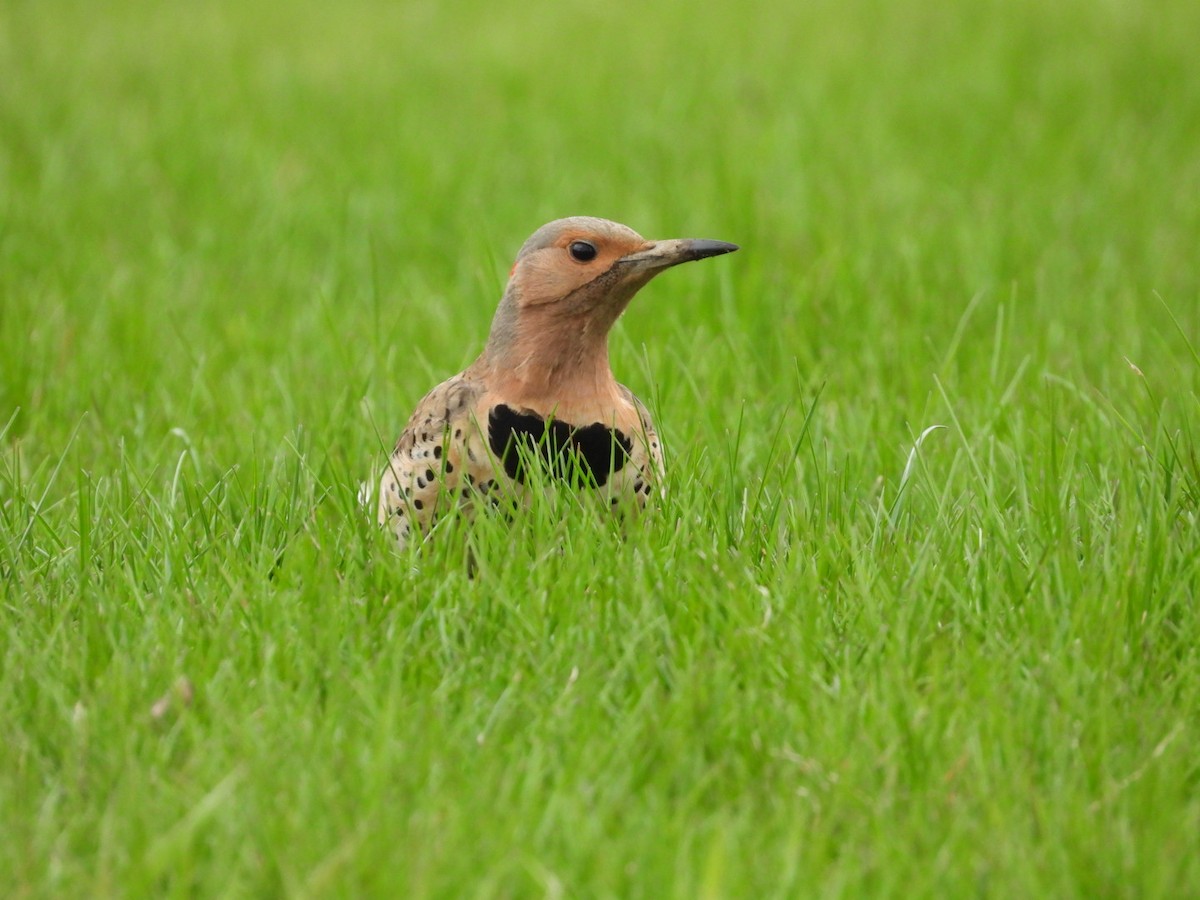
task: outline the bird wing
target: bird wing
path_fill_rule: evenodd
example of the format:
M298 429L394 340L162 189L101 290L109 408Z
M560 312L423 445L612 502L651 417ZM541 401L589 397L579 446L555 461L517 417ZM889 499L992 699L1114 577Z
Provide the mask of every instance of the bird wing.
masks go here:
M618 384L618 388L626 399L634 406L639 420L641 433L633 435L633 447L630 453L630 460L639 472L645 483L661 483L665 475L665 469L662 443L655 428L648 409L630 389L623 385Z
M433 388L420 402L398 440L380 481L378 516L379 523L391 526L401 544L405 544L414 524L423 531L436 519L441 491L455 492L464 476L471 473L471 482L481 477L471 471L480 465L490 465L486 451L486 439L480 432L476 407L484 392L481 382L460 374Z

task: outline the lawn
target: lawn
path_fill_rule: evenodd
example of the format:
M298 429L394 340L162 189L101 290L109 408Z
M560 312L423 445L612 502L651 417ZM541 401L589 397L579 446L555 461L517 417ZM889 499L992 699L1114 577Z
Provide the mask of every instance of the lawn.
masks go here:
M711 4L292 3L10 0L0 7L0 888L4 896L1184 897L1200 895L1200 65L1200 6L1190 0ZM516 520L445 521L425 545L399 554L356 504L421 394L478 354L516 248L539 224L572 213L613 217L649 236L733 240L742 252L667 272L641 293L612 335L613 368L651 407L668 451L667 496L650 516L621 525L568 495L547 499Z

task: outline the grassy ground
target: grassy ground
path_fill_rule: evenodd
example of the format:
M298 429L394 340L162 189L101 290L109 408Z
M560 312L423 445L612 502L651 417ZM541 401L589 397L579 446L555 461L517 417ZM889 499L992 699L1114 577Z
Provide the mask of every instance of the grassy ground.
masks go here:
M659 4L110 3L10 2L0 8L0 886L5 896L1179 896L1200 894L1200 522L1200 73L1196 3L1082 2ZM401 559L356 509L355 496L423 391L477 354L513 252L537 224L578 212L617 218L652 236L714 237L742 243L743 253L670 272L642 294L613 336L617 375L649 401L669 445L670 495L660 513L625 533L564 499L513 524L448 525L424 551ZM464 573L469 539L481 571Z

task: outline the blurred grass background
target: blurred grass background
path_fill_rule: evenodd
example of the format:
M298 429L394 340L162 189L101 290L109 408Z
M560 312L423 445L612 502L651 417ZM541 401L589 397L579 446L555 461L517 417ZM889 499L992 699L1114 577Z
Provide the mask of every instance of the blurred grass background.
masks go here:
M581 894L1027 894L1181 896L1196 892L1197 780L1196 537L1200 198L1200 8L1191 2L874 2L721 5L143 2L10 2L0 9L0 399L4 593L0 882L17 894ZM453 531L419 563L396 559L353 509L358 480L373 474L418 396L477 354L514 251L538 224L570 213L613 217L652 237L711 237L741 243L738 256L668 274L640 296L612 337L616 375L650 401L673 456L671 506L625 544L594 523L548 511L511 542L482 528L494 564L468 583ZM933 423L917 477L896 497L913 438ZM195 687L194 707L171 693L180 675ZM158 697L174 698L164 724L149 712Z
M834 392L889 384L897 421L917 418L928 389L927 366L949 343L971 298L1010 309L1017 352L1100 381L1121 356L1181 352L1154 292L1196 333L1194 255L1200 172L1195 146L1199 84L1189 60L1192 13L1186 4L1039 7L1027 4L859 3L705 10L667 4L650 11L563 4L512 10L453 5L114 4L97 20L88 5L13 3L4 17L5 342L24 341L27 352L7 356L4 403L34 417L39 384L60 382L57 411L72 419L91 406L101 371L116 390L256 396L278 372L286 383L321 378L299 401L327 407L329 392L413 389L474 354L514 247L542 221L576 211L617 218L650 235L727 233L747 244L756 259L742 266L737 295L716 309L690 307L671 284L628 322L629 345L646 345L654 363L678 349L663 335L697 334L691 351L715 341L762 364L734 366L710 388L739 402L768 390L792 362L835 378ZM863 334L872 352L849 355L820 336ZM228 421L228 407L196 400L201 422ZM980 354L961 355L964 378L978 383ZM987 341L992 323L980 315L964 336ZM345 351L334 363L328 345L331 331ZM181 412L155 401L146 414Z

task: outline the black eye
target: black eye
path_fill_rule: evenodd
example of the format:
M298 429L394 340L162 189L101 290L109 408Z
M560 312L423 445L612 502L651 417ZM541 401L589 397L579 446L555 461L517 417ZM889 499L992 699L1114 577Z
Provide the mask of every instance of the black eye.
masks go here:
M598 252L596 247L592 243L585 241L573 241L569 247L569 252L574 259L581 262L588 262L596 258Z

